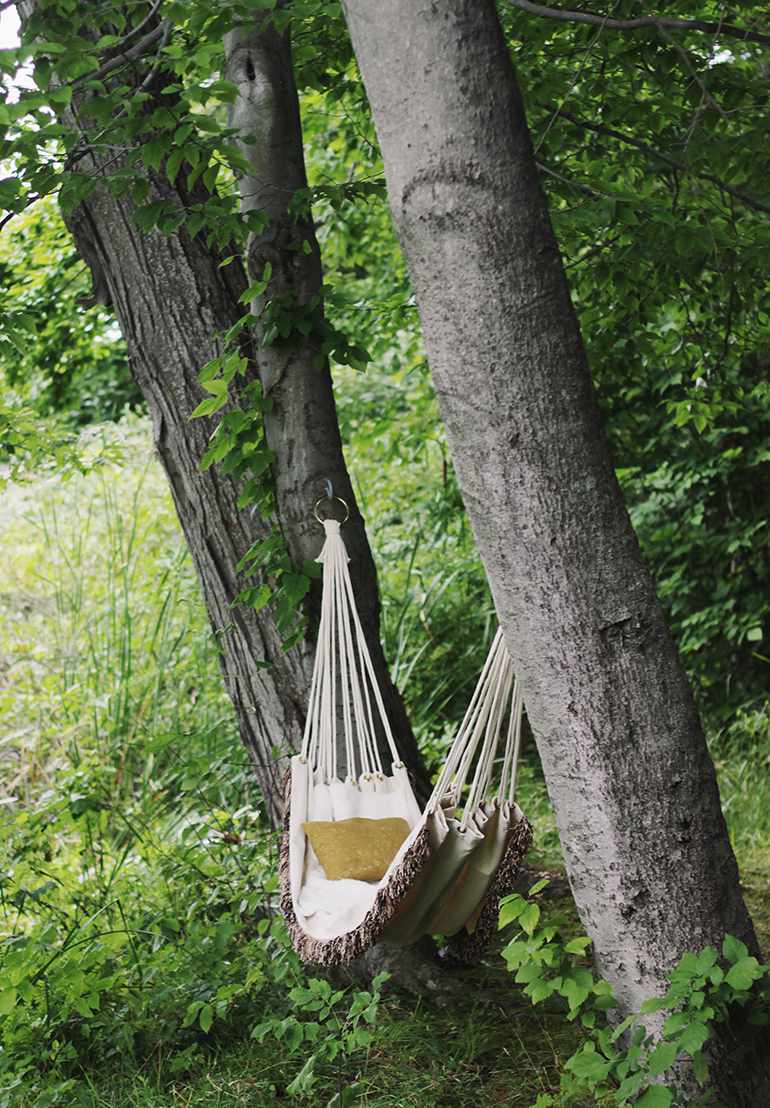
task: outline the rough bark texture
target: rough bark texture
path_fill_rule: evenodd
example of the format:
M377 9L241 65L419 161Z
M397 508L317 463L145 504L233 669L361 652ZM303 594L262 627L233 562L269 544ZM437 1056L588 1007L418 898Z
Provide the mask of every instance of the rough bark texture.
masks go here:
M430 364L460 483L512 657L519 672L557 818L573 893L597 956L598 969L613 985L626 1011L661 989L664 973L680 955L733 934L756 950L755 934L740 893L737 868L721 812L715 775L687 681L628 518L602 430L580 334L537 174L522 103L492 0L440 0L417 6L409 0L343 0L382 148L392 212L412 274ZM767 1064L750 1066L725 1050L716 1068L716 1087L729 1105L770 1103ZM758 1043L748 1037L742 1050L751 1051Z
M221 475L215 466L203 473L198 467L216 420L188 418L204 395L196 379L201 366L221 352L221 343L214 336L232 326L244 311L237 300L247 286L243 271L235 262L219 270L219 258L199 238L191 239L184 232L168 237L156 232L144 236L135 225L130 201L114 198L100 188L67 220L81 255L102 277L128 347L131 368L151 414L155 447L168 479L180 522L200 580L208 616L218 643L223 674L238 717L240 734L252 756L269 818L276 824L280 818L280 787L286 764L281 757L295 748L301 735L310 662L307 650L281 651L281 636L269 615L231 604L243 584L234 568L251 544L267 531L266 525L249 511L236 509L240 483ZM176 196L176 190L155 176L151 197Z
M239 484L213 467L204 472L198 467L217 419L188 419L205 394L197 381L200 368L222 351L219 336L244 314L239 299L248 284L238 261L221 268L222 256L208 248L202 235L141 233L134 222L134 205L128 196L117 198L100 186L67 219L79 251L93 272L95 294L113 306L128 347L131 368L152 417L155 442L202 587L208 615L218 641L223 674L237 713L241 737L251 754L269 818L279 824L286 754L297 749L302 735L313 651L314 620L319 584L315 584L309 599L311 638L286 653L269 610L255 611L231 604L243 585L234 568L244 553L268 528L251 510L238 510ZM387 672L380 644L376 574L361 518L354 503L342 452L329 371L312 370L310 359L295 348L277 397L267 434L278 456L278 517L290 551L298 562L317 555L323 536L311 513L327 476L351 503L351 521L346 529L368 642L381 674ZM420 760L399 695L388 680L383 690L403 761L419 772ZM207 198L199 184L193 197L184 189L184 171L172 186L162 173L149 173L150 200L167 199L180 206ZM295 128L281 144L271 145L260 155L268 165L302 166L301 137ZM285 46L275 42L281 56L267 82L269 94L296 118L296 94L293 83L280 87L280 74L287 58ZM242 349L249 362L247 382L261 371L258 335L246 334ZM92 151L78 167L101 176L122 163L108 150L104 167ZM146 79L145 89L157 96L171 78L160 69ZM76 97L67 123L79 127ZM274 261L281 267L284 243L278 238ZM93 35L100 33L95 5Z

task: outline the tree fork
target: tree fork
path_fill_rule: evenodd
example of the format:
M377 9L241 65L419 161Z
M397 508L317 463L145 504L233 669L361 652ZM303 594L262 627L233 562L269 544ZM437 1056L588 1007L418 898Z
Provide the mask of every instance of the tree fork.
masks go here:
M437 0L426 7L403 0L342 0L384 157L391 210L413 279L429 361L459 480L508 644L520 677L559 827L569 878L581 918L594 944L598 970L611 982L624 1013L663 990L666 972L684 952L719 943L728 931L758 950L720 806L716 777L687 680L631 526L602 429L578 324L539 180L518 86L492 0ZM767 1032L761 1029L742 1043L754 1061L736 1060L733 1030L723 1027L714 1054L713 1085L728 1105L756 1105L770 1098Z

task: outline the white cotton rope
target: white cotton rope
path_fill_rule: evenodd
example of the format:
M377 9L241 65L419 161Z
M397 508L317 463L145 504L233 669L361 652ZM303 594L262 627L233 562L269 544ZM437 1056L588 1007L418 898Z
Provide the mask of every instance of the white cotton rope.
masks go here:
M378 741L378 723L388 745L394 766L402 767L355 604L348 566L348 557L340 532L340 523L332 519L323 521L326 538L318 560L323 565L323 586L317 646L310 691L308 712L300 756L320 773L325 783L343 777L340 759L344 743L345 777L349 783L384 776L381 752ZM338 721L341 713L342 743L338 743ZM338 686L341 703L338 714Z
M318 639L301 755L326 783L343 777L341 758L345 759L344 779L349 783L384 778L378 732L385 736L394 766L402 767L355 604L346 551L337 520L324 520L325 543L317 560L323 565L323 584ZM521 741L523 698L501 630L498 629L466 712L425 811L433 813L450 792L458 806L468 785L459 825L463 832L489 791L506 716L508 720L503 744L501 773L496 795L498 803L514 800ZM468 780L475 759L475 767L469 785Z
M499 803L506 799L513 804L521 740L523 698L501 630L498 630L465 715L429 802L428 810L432 811L449 792L455 796L455 804L459 802L475 757L476 765L460 820L460 830L465 831L479 805L488 793L501 736L503 722L507 712L509 716L503 750L503 760L500 780L496 795Z

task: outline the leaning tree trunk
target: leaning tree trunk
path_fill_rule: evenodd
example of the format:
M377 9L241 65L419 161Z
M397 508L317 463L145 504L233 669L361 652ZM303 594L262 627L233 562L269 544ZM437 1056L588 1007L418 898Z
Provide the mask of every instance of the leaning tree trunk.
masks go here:
M427 799L427 781L400 695L393 685L379 639L379 604L376 570L343 455L328 360L323 348L322 267L314 224L306 204L292 212L292 200L307 188L300 114L288 36L276 31L270 15L233 29L226 37L227 76L239 89L229 122L243 135L258 139L238 144L251 169L239 181L242 212L260 211L270 218L265 231L250 235L247 256L250 279L258 282L269 263L272 273L268 289L253 302L255 336L262 341L265 331L264 314L271 298L296 307L308 333L296 330L278 344L262 345L257 358L265 396L271 400L265 423L267 443L274 452L277 495L292 554L298 565L317 554L320 529L309 508L321 491L321 477L329 479L335 493L349 505L350 518L343 531L359 613L365 627L378 682L386 697L389 717L402 741L399 748L412 772L417 789ZM383 756L389 758L387 744L383 742Z
M602 430L578 325L539 182L520 95L492 0L440 0L425 7L406 0L344 0L345 12L382 145L391 209L415 285L428 356L460 483L512 657L522 679L579 913L595 946L597 964L627 1012L662 989L665 973L683 952L720 942L726 931L739 936L756 952L756 938L740 892L737 868L721 811L715 775L687 680L628 518ZM768 1066L742 1067L724 1051L714 1081L729 1105L770 1103Z
M95 295L113 306L128 348L130 366L151 414L155 443L200 581L228 690L236 711L241 736L252 757L269 819L280 821L286 755L297 749L302 734L312 661L319 583L314 581L308 601L310 637L289 651L282 649L282 636L269 609L254 610L232 602L244 586L235 567L248 548L269 530L269 523L236 505L244 483L225 476L214 466L202 472L199 464L216 423L215 418L190 420L191 413L205 396L197 377L202 366L223 352L221 336L243 316L240 299L248 284L238 261L220 267L224 256L206 245L204 234L140 232L135 221L135 206L128 194L116 197L102 184L67 219L77 247L93 273ZM267 423L266 436L277 453L277 520L295 564L317 555L323 535L311 512L327 477L350 503L351 519L345 530L359 595L365 598L361 613L369 648L382 676L387 670L379 638L379 612L376 572L343 458L329 368L313 369L316 342L294 342ZM421 777L421 762L398 691L389 681L382 686L399 750L406 763ZM200 183L191 197L180 175L172 186L163 173L148 171L149 201L166 200L181 208L208 199ZM168 107L169 97L159 92L172 78L160 68L153 73L150 61L136 65L132 79ZM103 155L98 147L80 161L78 168L105 179L126 161L111 148ZM243 332L241 351L248 363L242 386L260 376L259 333ZM261 156L303 161L296 130L282 150L268 144ZM77 117L77 95L65 121L88 140L89 125ZM280 253L287 246L278 238L274 260L279 268L293 264ZM275 42L279 70L285 63L285 45ZM99 37L98 16L95 3L92 33ZM278 95L297 99L293 84ZM31 3L20 5L22 16L34 7ZM310 225L303 232L315 244Z

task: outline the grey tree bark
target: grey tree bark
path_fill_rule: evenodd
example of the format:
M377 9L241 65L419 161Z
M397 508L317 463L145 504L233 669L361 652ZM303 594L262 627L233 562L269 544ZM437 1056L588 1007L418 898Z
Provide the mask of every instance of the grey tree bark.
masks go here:
M741 895L737 869L721 810L715 774L687 680L628 518L602 429L578 325L538 177L519 90L492 0L439 0L424 6L405 0L342 0L372 110L384 159L391 210L413 279L427 352L461 488L510 650L525 689L525 699L558 822L569 878L582 921L594 943L597 964L627 1012L662 989L666 971L684 951L719 943L728 931L757 951L755 933ZM770 1103L768 1061L745 1060L768 1035L726 1029L715 1055L714 1086L727 1105Z
M239 298L248 286L243 267L236 261L220 268L224 256L207 246L203 235L190 236L183 227L173 235L140 232L134 220L135 206L129 196L116 197L101 185L67 219L78 250L93 272L95 295L113 306L128 348L130 365L151 414L155 444L200 581L209 619L218 643L223 674L237 714L241 736L252 757L269 820L280 822L285 758L301 741L312 660L319 584L315 582L308 599L309 637L287 653L269 608L256 613L232 602L243 586L235 567L247 549L268 530L266 522L236 506L242 483L221 474L215 465L202 473L199 464L215 425L213 418L190 420L190 414L205 395L197 379L200 368L223 351L221 336L244 314ZM376 572L343 457L329 369L313 367L317 344L294 342L281 366L259 349L259 329L257 325L240 340L248 365L244 385L259 375L274 398L273 412L267 416L267 437L277 456L277 519L295 563L316 556L323 536L311 513L327 477L350 504L351 518L345 530L368 643L383 681L383 692L401 755L423 786L426 778L399 693L389 680L379 637L379 605ZM272 38L263 48L265 96L276 106L276 123L297 118L296 91L287 71L288 45ZM273 129L263 132L259 154L276 178L291 188L302 165L301 139L297 127L275 143ZM148 171L149 201L164 199L182 207L208 198L200 183L190 195L181 174L172 186L163 174ZM289 224L285 217L272 242L273 263L290 285L298 257L285 238ZM299 296L320 285L320 263L311 224L302 230L313 246L312 267L295 275ZM148 62L137 67L134 79L159 100L170 76ZM113 150L103 154L92 148L78 166L101 178L121 165ZM66 121L88 139L89 126L77 117L77 96ZM22 16L34 8L31 0L19 6ZM93 34L98 37L98 13L94 5Z

